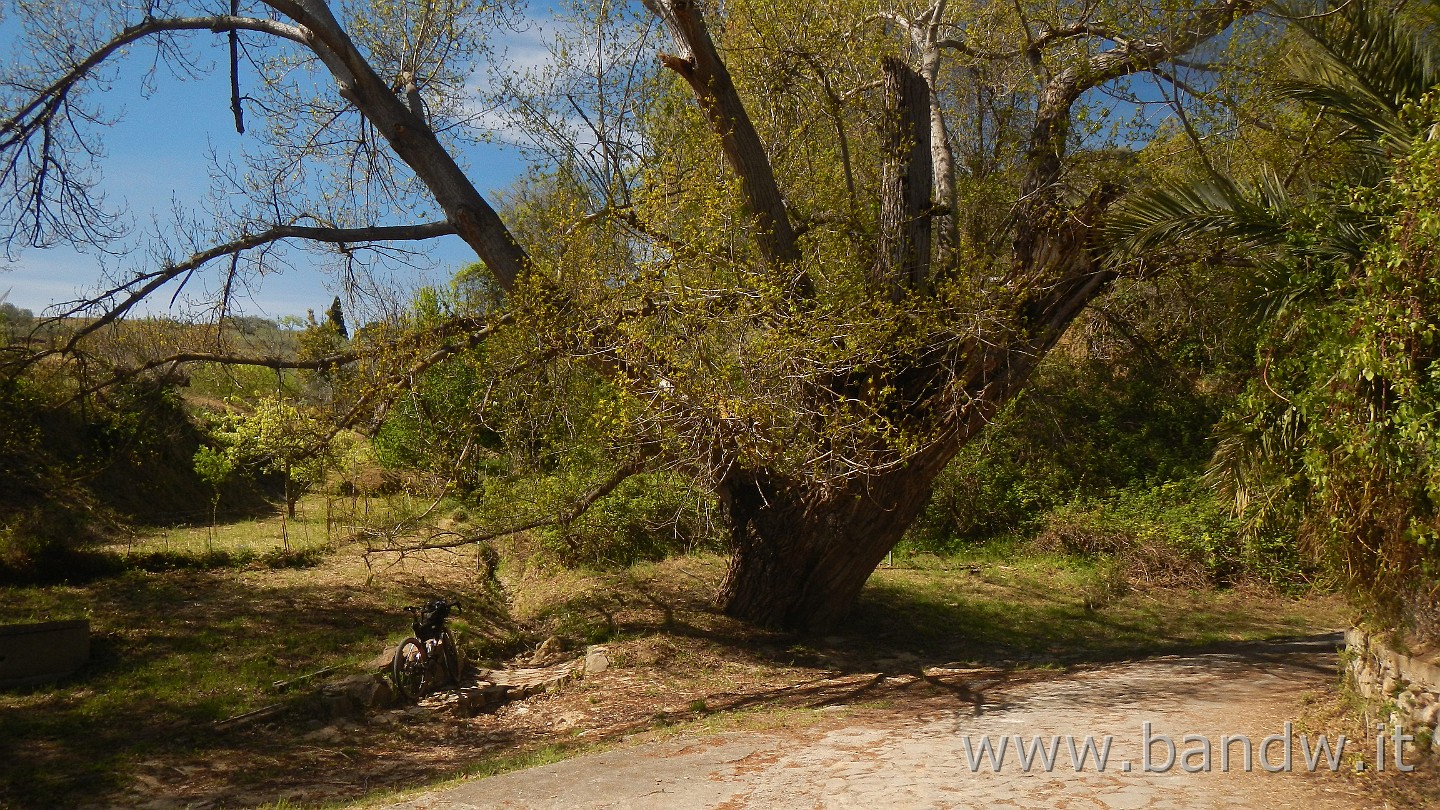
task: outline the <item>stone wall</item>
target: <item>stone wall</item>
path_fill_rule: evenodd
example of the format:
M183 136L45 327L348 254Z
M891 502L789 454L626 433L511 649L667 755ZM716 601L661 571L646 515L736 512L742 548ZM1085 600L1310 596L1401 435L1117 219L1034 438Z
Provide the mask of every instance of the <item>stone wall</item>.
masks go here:
M1368 722L1383 722L1392 727L1399 725L1408 733L1423 737L1429 735L1432 748L1440 751L1440 735L1435 732L1440 719L1440 665L1396 652L1376 636L1352 627L1346 634L1348 678L1367 705Z

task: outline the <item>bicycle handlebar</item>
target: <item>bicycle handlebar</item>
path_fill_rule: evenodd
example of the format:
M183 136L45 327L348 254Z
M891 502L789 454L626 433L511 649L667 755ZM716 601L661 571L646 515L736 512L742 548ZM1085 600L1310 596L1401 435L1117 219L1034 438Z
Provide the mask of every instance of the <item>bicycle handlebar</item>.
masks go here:
M461 610L461 601L457 599L453 601L437 600L418 606L405 606L404 611L412 613L422 613L433 612L439 609L450 609Z

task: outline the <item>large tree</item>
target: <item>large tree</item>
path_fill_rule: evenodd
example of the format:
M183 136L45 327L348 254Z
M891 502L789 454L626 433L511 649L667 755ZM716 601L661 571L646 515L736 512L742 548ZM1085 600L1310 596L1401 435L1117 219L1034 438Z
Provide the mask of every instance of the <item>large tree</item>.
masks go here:
M107 121L88 89L107 80L118 55L148 43L183 71L200 71L190 37L226 33L230 55L218 63L258 87L234 98L235 120L262 119L244 167L221 167L216 183L230 193L213 224L187 223L188 246L115 283L83 338L207 263L225 266L222 305L246 262L262 269L279 241L337 245L347 262L367 248L386 256L399 244L456 234L475 251L499 292L486 305L401 340L421 367L489 336L518 335L536 361L581 364L612 384L616 472L580 500L593 503L629 472L660 466L687 472L719 495L734 555L719 601L730 615L765 624L816 629L834 625L924 505L935 475L1020 387L1073 321L1115 279L1096 238L1105 210L1123 191L1144 126L1106 144L1106 118L1131 108L1104 100L1153 79L1175 104L1215 85L1209 73L1241 37L1233 26L1256 9L1249 0L1160 3L904 3L877 10L849 0L793 5L733 1L713 10L691 0L644 0L645 10L598 1L576 9L588 42L556 49L551 72L496 83L538 152L555 158L545 194L513 202L507 223L457 161L457 146L477 119L469 69L492 56L487 36L507 10L449 0L334 4L295 2L16 3L13 12L26 27L24 60L7 69L0 121L0 224L12 242L108 245L121 236L93 168ZM217 358L192 352L141 364ZM1193 139L1202 125L1180 116ZM404 219L428 208L430 222Z

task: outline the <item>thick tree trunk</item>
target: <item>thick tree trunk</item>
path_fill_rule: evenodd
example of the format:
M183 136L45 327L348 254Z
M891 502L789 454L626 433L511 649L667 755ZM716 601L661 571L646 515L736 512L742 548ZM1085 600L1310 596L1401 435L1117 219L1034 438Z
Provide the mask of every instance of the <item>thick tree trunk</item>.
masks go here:
M720 490L730 528L733 557L717 601L727 615L764 626L820 633L836 626L851 609L871 573L901 538L927 502L935 476L944 466L940 458L932 457L895 472L868 478L825 494L755 471L733 472Z
M728 615L765 626L819 633L836 626L853 606L871 572L902 537L927 503L934 479L960 448L1025 384L1031 373L1086 305L1109 286L1115 274L1099 266L1089 243L1099 216L1114 191L1101 188L1066 217L1061 225L1040 232L1021 226L1016 253L1025 260L1016 269L1052 280L1019 300L1010 338L969 345L967 369L962 373L917 367L890 371L886 378L913 384L912 401L928 401L930 410L949 402L944 437L899 468L852 479L845 485L834 487L791 481L763 470L735 469L720 484L719 492L729 525L733 559L717 601Z
M880 468L840 485L790 480L765 469L734 468L717 487L730 524L733 558L718 601L727 614L762 625L814 631L834 627L851 607L871 572L923 509L936 475L993 412L1013 396L1083 308L1106 289L1115 275L1097 261L1093 236L1101 214L1119 190L1103 183L1077 206L1063 179L1074 104L1085 92L1109 81L1147 70L1222 34L1237 17L1255 11L1251 0L1222 0L1197 14L1178 36L1161 40L1121 39L1084 61L1054 72L1046 63L1045 36L1031 39L1023 54L1042 83L1026 153L1009 266L995 299L997 328L985 336L945 335L956 343L960 363L894 360L896 366L857 376L892 383L907 411L890 415L911 426L929 426L947 438L898 468ZM956 252L953 168L941 105L932 103L941 46L970 52L964 40L941 39L946 0L937 0L914 22L887 13L906 27L921 57L922 74L892 59L883 64L886 107L881 126L884 154L876 257L869 271L874 287L896 299L907 285L923 292L930 269L935 203L945 206L939 241L942 268ZM686 54L661 59L689 82L741 184L760 225L756 240L773 265L791 266L799 251L772 168L695 3L681 0L645 0L646 5L666 20Z

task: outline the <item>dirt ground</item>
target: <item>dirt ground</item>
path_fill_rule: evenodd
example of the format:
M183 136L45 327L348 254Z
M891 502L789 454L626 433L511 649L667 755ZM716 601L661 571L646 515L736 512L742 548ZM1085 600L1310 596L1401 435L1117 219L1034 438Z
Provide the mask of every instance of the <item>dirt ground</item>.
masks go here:
M1353 772L1357 755L1373 764L1374 740L1352 741L1338 763L1351 774L1331 773L1323 760L1317 772L1308 772L1304 745L1318 746L1317 730L1307 727L1307 705L1321 699L1335 682L1337 635L1286 642L1228 644L1203 653L1100 666L1070 673L1020 679L982 670L929 670L926 674L813 685L833 691L837 717L804 728L693 734L627 746L550 765L467 782L387 806L387 810L471 810L477 808L827 808L831 807L1204 809L1388 808L1390 804ZM998 768L977 749L982 738L1018 737L1060 739L1056 764L1048 773L1039 759L1024 769L1013 746ZM1113 743L1103 771L1090 759L1082 772L1075 769L1068 748L1072 737L1081 748L1087 734L1099 744L1109 735ZM842 708L873 691L904 699L893 704L850 711ZM1240 742L1230 742L1227 772L1220 748L1225 736L1245 735L1253 745L1248 759ZM1284 733L1288 722L1295 733L1288 758L1281 738L1260 752L1265 737ZM1167 739L1179 754L1196 751L1166 767ZM1203 759L1201 737L1212 747L1210 761ZM1394 751L1387 751L1387 768L1395 768ZM1393 777L1429 779L1428 772Z
M782 794L804 797L815 774L836 772L859 792L869 778L843 758L856 744L879 750L886 741L951 745L896 767L942 774L961 761L953 749L962 717L986 724L1027 701L1065 717L1064 692L1042 701L1047 684L1105 683L1157 651L1188 656L1222 639L1270 637L1336 626L1338 612L1327 598L1290 599L1261 593L1137 591L1102 611L1089 611L1070 591L1047 584L1064 571L1012 569L1009 562L968 565L955 570L903 569L880 571L852 620L834 636L800 637L754 629L719 615L710 600L724 572L723 560L700 555L607 575L556 572L508 581L513 619L489 629L474 606L464 615L474 649L487 633L523 627L522 648L504 663L522 666L539 640L557 636L572 658L593 642L606 644L614 664L608 671L474 717L458 717L443 700L335 719L297 692L293 710L280 717L220 731L197 709L210 693L237 688L230 675L273 655L261 685L282 672L305 673L358 651L371 658L395 625L395 601L430 593L463 593L474 566L456 567L452 582L438 564L385 570L385 590L366 584L371 570L338 554L316 569L170 572L46 590L12 591L43 609L42 599L91 617L97 636L96 666L84 682L0 697L0 807L129 807L161 810L394 803L431 786L541 766L569 757L582 769L591 755L627 761L649 750L677 752L692 744L728 757L703 781L726 785L728 769L793 772L801 787L778 782L741 786L721 800L765 806ZM1085 716L1048 726L1012 713L1014 733L1092 734ZM1323 693L1334 679L1333 661L1310 673L1305 689ZM1116 755L1140 730L1128 716L1117 720ZM570 801L636 801L618 786ZM275 637L336 642L332 649L269 642ZM186 691L156 696L156 684L195 684ZM180 671L188 660L208 666L202 678ZM819 746L810 760L783 759L807 746ZM736 739L758 747L730 757ZM262 688L250 706L279 699Z

